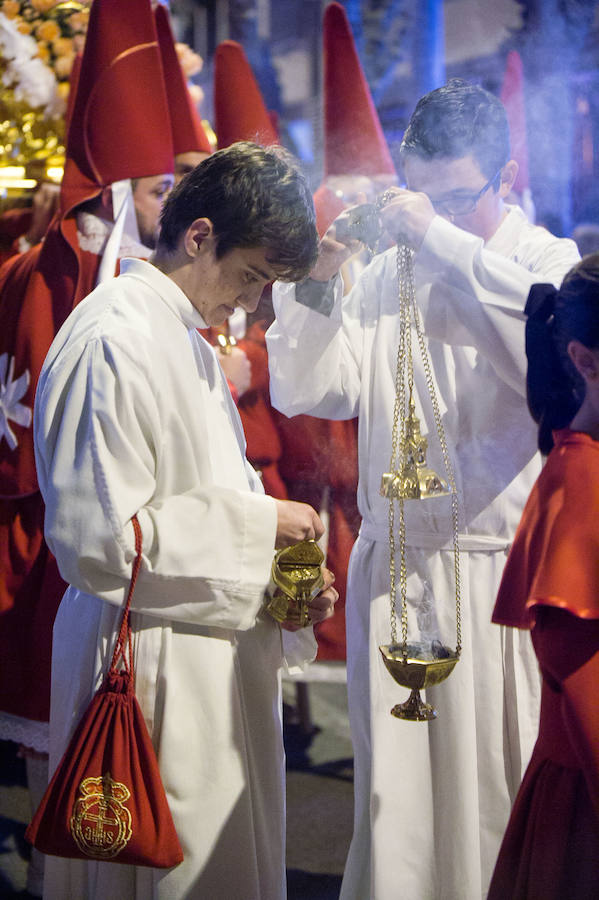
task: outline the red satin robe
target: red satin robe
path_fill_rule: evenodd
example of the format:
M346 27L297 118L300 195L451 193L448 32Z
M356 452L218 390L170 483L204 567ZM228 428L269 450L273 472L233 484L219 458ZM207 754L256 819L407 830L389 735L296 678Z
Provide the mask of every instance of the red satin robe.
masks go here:
M538 739L511 814L491 883L487 900L590 900L599 897L599 649L599 443L586 434L565 429L555 434L556 443L528 500L504 572L493 616L495 623L530 629L543 677L543 690Z
M47 723L49 716L51 638L55 614L66 587L43 537L44 505L37 485L31 424L21 425L9 419L8 424L16 440L16 446L10 446L6 437L0 438L0 660L0 711L27 721ZM8 260L0 270L0 354L13 361L13 381L28 373L30 383L18 403L32 410L40 370L54 336L74 306L94 288L100 257L80 250L77 243L75 218L57 218L51 224L45 241L25 253ZM27 735L19 733L21 741L28 743ZM32 739L36 750L45 750Z

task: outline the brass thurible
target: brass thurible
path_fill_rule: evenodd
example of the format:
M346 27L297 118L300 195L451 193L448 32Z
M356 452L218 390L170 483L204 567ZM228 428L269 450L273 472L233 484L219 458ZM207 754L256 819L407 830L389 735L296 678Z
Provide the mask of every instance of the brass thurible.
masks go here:
M400 330L397 358L391 460L388 472L382 474L380 493L389 500L390 597L391 643L379 647L386 668L397 683L411 690L408 700L393 707L391 714L395 717L412 721L429 721L437 717L437 711L420 697L420 690L439 683L446 679L459 659L461 651L461 617L457 491L434 384L430 362L415 300L413 253L408 247L398 244L396 256ZM452 650L437 640L430 643L408 641L406 540L405 504L406 500L421 500L451 495L456 617L456 650ZM427 465L426 455L428 440L421 432L420 421L415 413L413 363L411 338L413 329L416 335L447 478L442 477ZM361 204L349 210L336 226L337 240L353 239L362 241L373 254L377 252L383 230L380 211L394 199L395 191L391 187L372 203ZM398 640L396 597L398 590L400 596L401 640ZM396 574L396 544L395 507L399 512L397 554L400 568Z
M415 413L415 405L411 394L409 401L409 413L406 420L405 437L401 444L400 454L402 461L399 469L382 475L381 486L381 494L388 498L401 499L424 499L451 494L449 486L436 472L427 466L426 453L428 442L426 437L421 434L419 420Z
M381 492L389 501L390 597L391 643L379 647L385 666L395 681L411 690L410 699L393 707L390 713L395 717L411 721L429 721L437 717L437 711L420 697L420 690L439 683L446 679L459 659L461 648L461 621L457 491L428 356L415 299L412 251L406 247L397 245L397 269L400 329L397 359L390 470L382 475ZM456 650L452 650L437 640L430 643L408 641L406 537L405 501L432 498L451 494L456 605ZM416 334L447 478L443 479L427 465L426 456L428 441L421 433L420 422L415 413L413 360L411 338L413 328ZM399 589L400 598L401 640L398 640L396 596ZM399 571L396 573L396 543L395 506L399 511L397 532Z
M271 569L271 577L274 587L271 597L266 607L267 612L280 623L285 622L303 627L310 624L309 604L324 588L324 579L322 569L324 555L317 543L313 540L306 540L278 551L275 555Z

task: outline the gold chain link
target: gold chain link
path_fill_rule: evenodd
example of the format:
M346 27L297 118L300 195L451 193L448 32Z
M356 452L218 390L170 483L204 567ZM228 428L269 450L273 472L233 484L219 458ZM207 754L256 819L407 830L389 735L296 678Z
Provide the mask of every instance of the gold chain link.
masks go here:
M400 264L399 246L396 261L399 298L399 310L400 330L398 346L395 382L395 398L392 431L392 448L389 472L399 470L405 446L406 428L406 417L399 414L405 412L406 402L406 389L405 372L408 367L406 348L409 341L409 317L409 308L403 301L405 294L404 274L406 269ZM399 583L401 603L401 616L402 642L406 656L407 632L407 571L405 555L405 520L404 501L402 497L398 500L399 514L400 565L399 574ZM394 502L390 497L389 510L390 582L391 630L391 639L393 644L397 643L397 626L395 549Z
M414 378L411 339L412 321L415 329L439 441L451 491L454 571L456 598L456 655L461 654L461 592L459 542L459 507L456 483L441 417L427 349L416 303L413 261L413 250L398 244L396 256L400 327L395 380L395 398L392 431L392 448L390 472L400 471L406 460L406 424L407 420L406 395L412 400ZM394 499L390 494L389 504L390 594L391 642L397 644L397 607L396 602L398 581L401 604L401 624L403 657L407 659L407 639L408 635L406 537L404 498L398 498L399 518L398 536L399 540L399 579L396 570L395 557L396 553Z

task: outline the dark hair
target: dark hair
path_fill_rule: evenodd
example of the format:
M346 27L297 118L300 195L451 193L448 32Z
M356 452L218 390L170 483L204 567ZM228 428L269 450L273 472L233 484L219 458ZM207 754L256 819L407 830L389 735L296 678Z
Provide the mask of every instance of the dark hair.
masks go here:
M411 153L428 160L439 158L456 159L471 155L475 158L482 173L489 179L504 166L510 157L509 127L505 110L499 99L479 86L472 85L461 79L451 79L447 84L423 96L418 102L406 129L400 150L402 156Z
M567 347L571 340L577 340L590 349L599 349L599 252L583 258L565 277L559 290L551 285L544 284L532 285L525 310L527 316L526 331L526 352L528 360L527 385L528 406L532 416L539 426L538 445L542 453L547 454L553 446L552 431L567 426L578 411L585 395L585 383L568 356Z
M195 219L205 217L212 222L216 239L216 255L219 259L232 249L262 247L268 251L268 260L281 280L298 281L306 276L315 263L318 251L318 239L313 202L307 183L294 158L280 147L264 147L248 142L238 142L209 156L183 178L169 195L162 210L158 249L174 251L182 235Z

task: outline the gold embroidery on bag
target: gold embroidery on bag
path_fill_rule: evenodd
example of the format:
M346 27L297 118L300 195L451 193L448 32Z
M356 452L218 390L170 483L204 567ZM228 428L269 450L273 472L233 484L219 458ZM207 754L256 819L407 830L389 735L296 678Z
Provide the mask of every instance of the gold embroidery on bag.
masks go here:
M86 855L100 859L113 858L121 852L130 840L132 833L130 812L123 804L130 796L130 791L124 784L114 781L108 772L97 778L90 777L83 780L79 787L80 795L74 805L70 825L72 835L80 850Z

